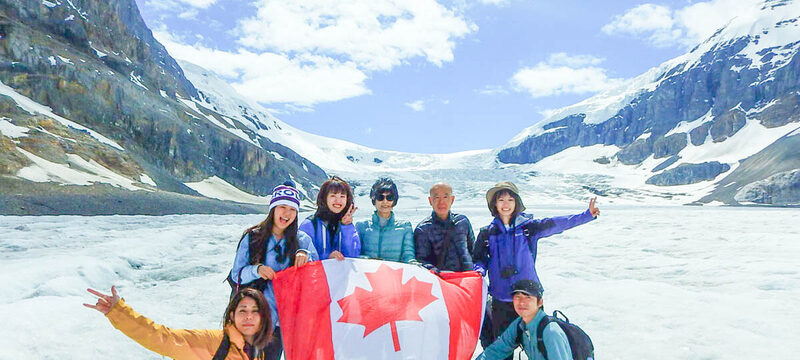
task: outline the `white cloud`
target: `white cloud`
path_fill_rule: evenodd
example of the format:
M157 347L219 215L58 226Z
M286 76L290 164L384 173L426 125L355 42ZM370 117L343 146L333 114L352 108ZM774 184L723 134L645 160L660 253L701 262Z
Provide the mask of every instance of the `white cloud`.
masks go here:
M678 46L691 47L706 39L736 16L757 11L760 0L712 0L692 4L676 10L663 5L647 4L639 5L615 17L613 21L601 28L603 32L610 35L618 34L627 35L647 40L652 45L658 47Z
M398 1L394 0L295 0L291 1L255 0L252 4L256 10L253 15L239 20L233 35L237 37L235 50L223 51L171 37L166 29L162 29L157 37L174 57L193 62L224 77L242 94L263 103L288 103L303 107L311 106L317 103L335 101L371 93L364 83L374 71L390 71L396 66L420 60L439 66L454 59L454 50L457 40L477 30L477 26L467 21L456 7L448 8L433 0ZM178 1L198 7L212 5L217 0L163 0L173 4ZM184 17L196 16L196 12L183 12Z
M563 53L555 53L550 56L547 62L541 62L532 67L527 67L515 72L510 81L513 87L518 91L525 91L535 98L566 94L576 94L595 93L620 84L622 80L608 77L605 69L593 65L599 64L603 59L588 55L570 55Z
M240 44L251 49L274 51L284 53L315 53L344 58L367 70L388 70L411 59L420 57L436 65L453 60L454 41L478 29L476 25L469 23L459 15L433 0L403 1L379 0L364 1L360 0L298 0L288 1L260 0L256 2L257 14L240 22L238 29Z
M423 111L425 108L424 101L422 100L417 100L405 104L405 106L406 106L417 112Z
M291 58L286 55L266 52L256 53L243 49L231 52L212 49L199 44L187 45L174 41L168 33L157 31L153 33L175 58L188 60L204 68L211 70L228 79L233 87L242 94L262 103L290 103L297 105L296 109L310 106L316 103L334 101L370 93L364 83L367 78L366 74L360 70L351 62L342 62L324 56L300 55Z
M200 8L205 9L209 7L217 2L217 0L176 0L179 2L190 6L196 8Z
M199 12L196 8L192 8L178 14L180 15L177 16L182 19L195 19Z
M509 93L510 92L503 87L504 86L496 85L487 85L482 89L475 90L475 92L479 93L479 94L491 96L494 95L505 95Z
M589 65L597 65L601 63L606 60L604 58L600 58L590 55L569 55L563 52L551 54L548 58L548 63L554 65L561 65L569 67L576 68Z
M483 4L492 5L504 5L508 3L510 1L508 0L481 0L479 1Z

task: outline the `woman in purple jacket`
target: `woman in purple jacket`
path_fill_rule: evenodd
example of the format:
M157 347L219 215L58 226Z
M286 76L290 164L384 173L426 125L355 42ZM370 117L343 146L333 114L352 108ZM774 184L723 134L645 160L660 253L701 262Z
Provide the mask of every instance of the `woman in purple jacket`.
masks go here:
M321 260L332 258L342 260L346 257L359 257L361 250L361 243L355 227L352 222L352 216L356 208L353 202L353 193L348 183L337 176L333 176L322 184L316 200L317 210L314 215L304 220L299 229L310 236Z
M596 197L590 200L588 209L581 214L540 219L534 219L532 215L522 213L525 209L516 186L512 182L504 181L497 184L486 193L487 205L494 218L490 225L481 229L473 248L473 260L476 270L489 275L489 292L492 296L491 321L492 334L491 340L499 336L517 316L510 296L513 283L519 280L532 280L540 283L535 267L538 239L560 233L566 230L593 220L601 213L595 206Z

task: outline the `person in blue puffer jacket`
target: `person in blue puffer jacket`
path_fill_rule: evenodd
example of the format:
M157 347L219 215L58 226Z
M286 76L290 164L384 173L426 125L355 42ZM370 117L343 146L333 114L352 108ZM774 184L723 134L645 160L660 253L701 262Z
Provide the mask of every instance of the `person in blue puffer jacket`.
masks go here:
M380 178L373 185L370 192L370 197L376 209L370 220L361 221L355 225L362 244L361 256L399 262L416 262L415 255L414 240L411 223L406 220L397 219L392 209L396 206L399 198L397 186L390 178Z
M333 176L322 184L316 200L317 209L314 215L304 220L299 229L310 236L320 259L334 258L342 261L346 257L359 257L361 250L361 242L355 227L352 222L352 216L357 208L354 206L352 189L347 182L337 176Z
M494 218L490 225L481 229L474 245L472 256L478 272L488 272L489 280L489 292L492 297L491 315L492 341L500 335L516 316L510 295L513 283L519 280L531 280L540 283L535 267L538 240L586 223L596 218L600 212L595 206L596 197L590 200L588 209L581 214L540 219L534 219L532 215L522 213L525 209L516 186L512 182L504 181L497 184L486 193L487 205Z

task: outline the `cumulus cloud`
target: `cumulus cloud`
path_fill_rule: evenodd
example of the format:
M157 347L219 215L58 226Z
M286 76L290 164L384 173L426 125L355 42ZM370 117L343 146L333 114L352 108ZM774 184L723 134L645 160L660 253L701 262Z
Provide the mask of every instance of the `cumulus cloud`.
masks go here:
M739 14L745 14L757 11L760 0L712 0L696 3L674 10L666 6L651 4L642 4L628 10L623 15L618 15L609 23L602 27L603 32L610 35L626 35L644 39L654 46L659 47L678 46L691 47L704 40Z
M510 1L508 0L480 0L480 3L490 5L504 5L508 3Z
M467 21L459 11L445 7L435 0L400 1L394 0L294 0L290 1L256 0L251 4L256 10L252 15L239 20L234 32L236 50L224 51L171 38L163 31L159 38L173 56L193 62L227 78L238 91L262 103L291 103L302 107L371 93L364 83L373 72L391 71L394 67L416 61L424 61L439 66L454 59L454 50L457 40L477 30L477 26ZM178 0L199 5L217 0Z
M344 58L367 70L388 70L413 58L420 58L437 65L453 60L454 40L477 30L476 26L467 22L464 18L433 0L407 1L377 0L366 1L358 0L298 0L288 1L260 0L255 3L257 10L255 15L240 22L237 32L240 36L238 44L256 50L264 50L288 53L320 53Z
M179 2L190 6L196 8L200 8L205 9L209 7L217 2L217 0L176 0Z
M534 98L567 94L576 94L595 93L620 84L623 80L608 77L606 69L595 66L605 60L589 55L570 55L563 53L556 53L551 55L546 62L541 62L532 67L528 67L521 69L514 74L510 81L513 87L518 91L528 92Z
M405 104L405 106L406 106L417 112L423 111L425 108L424 101L422 100L417 100Z
M317 103L334 101L370 93L364 83L368 76L352 62L342 62L328 57L302 54L294 57L269 52L257 53L242 49L232 52L209 48L199 44L188 45L174 41L168 33L158 31L153 33L175 58L188 60L202 67L213 71L228 80L235 89L242 94L262 103L292 103L301 109Z

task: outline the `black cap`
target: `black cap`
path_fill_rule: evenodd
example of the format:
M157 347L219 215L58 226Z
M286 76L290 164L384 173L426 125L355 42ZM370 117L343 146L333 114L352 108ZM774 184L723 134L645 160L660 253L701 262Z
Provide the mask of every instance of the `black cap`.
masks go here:
M519 280L513 284L512 297L514 293L520 292L530 296L534 296L540 298L542 297L543 290L541 286L538 282L531 280Z

